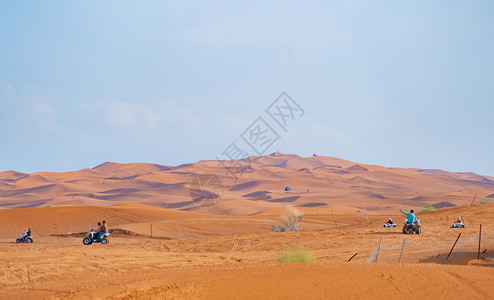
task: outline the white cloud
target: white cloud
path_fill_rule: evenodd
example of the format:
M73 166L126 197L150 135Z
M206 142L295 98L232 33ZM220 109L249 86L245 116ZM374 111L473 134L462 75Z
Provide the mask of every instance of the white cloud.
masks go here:
M42 117L47 118L55 118L55 111L52 106L48 103L44 97L38 97L34 99L33 99L31 103L30 104L29 111L31 111L34 116Z
M171 126L176 127L196 128L201 126L202 122L199 117L188 108L183 106L178 105L174 102L170 100L161 100L163 101L146 102L137 102L115 101L101 102L97 105L83 105L79 107L83 111L92 111L96 109L102 110L103 114L104 122L110 126L116 128L122 128L132 130L143 130L152 131Z
M127 126L132 125L137 120L134 114L134 110L129 103L117 101L113 101L111 102L105 103L104 107L105 113L105 119L109 124L119 126Z
M26 100L27 103L17 109L17 113L15 121L26 126L25 128L31 132L36 132L40 133L45 134L51 133L58 130L60 127L56 119L56 113L53 107L43 96L37 96L30 99Z

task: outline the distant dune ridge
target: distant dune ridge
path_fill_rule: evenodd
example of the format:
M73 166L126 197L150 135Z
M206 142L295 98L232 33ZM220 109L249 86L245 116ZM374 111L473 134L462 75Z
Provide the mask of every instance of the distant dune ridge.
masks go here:
M254 156L238 162L222 162L210 160L176 166L138 163L123 164L107 162L93 168L64 173L42 172L27 174L11 171L0 172L0 208L14 208L71 205L90 205L103 206L121 203L137 203L182 210L223 214L245 215L256 213L275 207L282 207L288 204L303 207L330 207L342 204L349 207L360 208L364 206L370 210L395 210L402 207L419 208L431 205L435 207L451 205L469 205L477 193L476 202L494 198L494 178L470 173L447 172L440 170L393 168L361 164L337 158L320 156L302 157L291 154L274 153L266 156ZM223 186L219 193L218 186L212 195L217 198L204 205L190 193L191 183L198 173L214 176ZM242 167L233 170L233 176L223 166L231 163ZM291 191L285 193L285 187L290 187ZM208 189L207 182L200 188Z

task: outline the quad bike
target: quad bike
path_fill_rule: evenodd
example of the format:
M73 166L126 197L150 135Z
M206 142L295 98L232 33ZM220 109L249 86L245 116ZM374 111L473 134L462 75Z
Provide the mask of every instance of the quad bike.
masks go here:
M409 233L413 234L414 233L419 234L423 231L422 230L419 219L415 223L411 223L405 222L402 230L403 234L407 234Z
M16 243L33 243L33 240L31 235L26 236L22 236L21 234L20 238L18 238L16 239Z
M462 223L453 223L450 228L465 228L465 225Z
M93 243L97 243L106 244L109 242L108 236L109 238L110 233L106 232L99 238L98 237L99 234L95 232L88 232L86 235L86 237L84 237L83 242L84 245L89 245Z
M392 223L394 224L386 223L382 226L385 228L396 227L396 224Z

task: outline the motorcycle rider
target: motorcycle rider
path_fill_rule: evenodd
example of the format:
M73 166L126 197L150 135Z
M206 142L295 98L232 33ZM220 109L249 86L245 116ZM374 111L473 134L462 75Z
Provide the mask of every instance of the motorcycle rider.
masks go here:
M98 240L100 240L102 235L103 235L108 232L108 228L106 224L106 222L107 221L103 220L103 225L99 228L101 228L98 236Z
M462 222L461 218L460 217L459 215L457 219L457 220L452 223L454 223L461 224Z
M386 224L394 224L391 218L388 218L388 222L387 220Z
M21 239L23 239L28 236L30 235L30 230L27 229L29 228L25 228L25 230L23 234L20 235Z
M91 229L90 233L91 235L92 240L95 236L98 240L99 236L100 232L101 234L102 228L101 222L98 222L98 225L96 229L97 230Z
M407 222L408 224L412 224L416 223L416 218L414 213L414 209L410 210L410 213L404 212L404 211L400 209L400 212L406 215L407 215Z
M23 243L26 239L27 238L31 236L31 229L29 228L25 228L24 234L23 232L20 236L20 239Z

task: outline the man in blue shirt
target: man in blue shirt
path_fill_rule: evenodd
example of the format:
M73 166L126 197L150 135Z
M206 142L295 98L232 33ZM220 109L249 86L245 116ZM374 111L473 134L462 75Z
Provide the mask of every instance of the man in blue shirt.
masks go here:
M401 213L405 214L406 216L407 214L408 220L407 218L407 223L411 223L412 224L416 222L416 218L414 214L414 211L412 210L410 210L410 213L404 212L404 211L400 209Z

